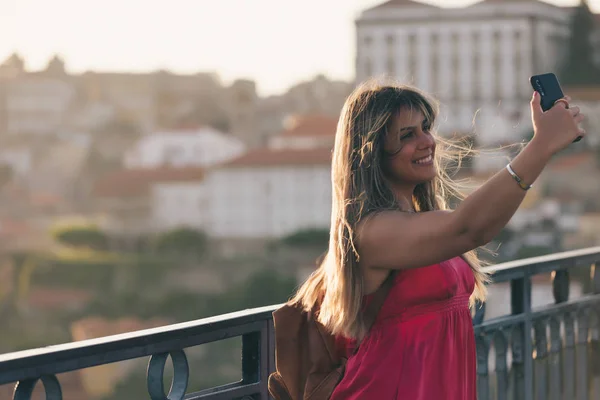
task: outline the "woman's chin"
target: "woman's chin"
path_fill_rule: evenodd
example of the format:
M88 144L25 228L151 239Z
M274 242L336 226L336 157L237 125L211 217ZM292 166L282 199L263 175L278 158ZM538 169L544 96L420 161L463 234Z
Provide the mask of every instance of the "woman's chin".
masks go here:
M428 165L424 166L420 166L414 171L415 173L415 180L423 182L428 182L434 179L438 176L437 171L437 170L434 165Z

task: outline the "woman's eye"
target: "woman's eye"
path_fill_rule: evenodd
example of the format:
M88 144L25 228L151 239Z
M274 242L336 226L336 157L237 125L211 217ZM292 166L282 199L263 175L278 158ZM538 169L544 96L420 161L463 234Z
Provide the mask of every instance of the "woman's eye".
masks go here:
M400 137L400 140L404 140L409 138L413 136L415 132L411 131L405 134Z

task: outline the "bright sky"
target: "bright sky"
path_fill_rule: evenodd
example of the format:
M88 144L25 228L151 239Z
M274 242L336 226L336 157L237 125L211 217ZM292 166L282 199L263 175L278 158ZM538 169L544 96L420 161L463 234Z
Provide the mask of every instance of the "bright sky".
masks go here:
M355 39L354 19L363 10L385 0L175 0L163 1L141 0L0 0L0 61L16 50L26 59L26 67L32 69L43 68L51 56L56 53L64 57L69 71L79 72L91 69L109 71L145 71L163 68L178 72L216 71L226 83L236 78L256 79L259 92L264 95L281 92L297 82L311 78L320 73L336 79L352 79L354 73ZM427 0L432 3L447 6L455 6L473 3L475 0ZM578 0L547 0L562 5L575 5ZM600 0L587 0L594 11L600 12Z

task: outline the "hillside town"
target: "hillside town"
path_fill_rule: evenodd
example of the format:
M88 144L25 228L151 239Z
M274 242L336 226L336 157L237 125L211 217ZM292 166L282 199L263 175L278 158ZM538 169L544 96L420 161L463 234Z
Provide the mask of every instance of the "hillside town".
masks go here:
M533 73L556 71L566 92L587 116L586 139L554 159L527 195L526 200L503 233L490 247L492 263L600 244L600 14L590 14L595 21L591 51L586 53L599 75L579 82L567 73L565 48L572 38L572 20L579 7L562 7L536 0L518 1L484 0L462 8L444 8L408 0L391 0L363 11L356 19L356 80L345 82L319 75L278 95L259 97L254 80L240 79L225 85L216 73L176 74L165 70L140 73L105 71L69 72L69 61L56 54L43 70L29 70L26 55L16 52L0 63L0 247L4 260L0 267L0 314L13 326L2 334L2 351L102 336L208 316L249 305L249 293L261 287L245 285L254 277L279 280L282 292L266 294L255 303L280 301L311 271L325 247L331 212L331 155L341 106L357 84L375 76L415 85L440 100L439 136L470 142L480 153L469 156L455 177L465 184L467 194L500 169L532 134L529 105L532 90L528 80ZM116 398L120 383L144 366L121 363L61 379L66 398L91 399L131 398L125 391ZM201 252L181 258L178 251L154 249L157 239L178 232L206 241ZM77 261L87 251L51 232L87 231L85 240L103 240L89 261ZM230 378L229 357L199 385ZM194 358L199 366L223 348L215 346ZM200 304L196 310L169 312L191 302ZM32 331L46 323L49 330L20 336L17 332ZM85 272L73 272L75 263L90 269ZM234 291L239 294L226 302L223 296ZM235 356L238 344L224 347ZM130 254L143 255L131 262Z

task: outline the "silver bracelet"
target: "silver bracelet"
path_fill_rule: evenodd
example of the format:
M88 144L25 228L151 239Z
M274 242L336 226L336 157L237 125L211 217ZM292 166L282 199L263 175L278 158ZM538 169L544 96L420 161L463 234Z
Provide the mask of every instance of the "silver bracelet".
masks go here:
M509 173L523 190L528 190L534 185L526 185L522 180L514 171L510 165L511 164L507 164L506 168Z

